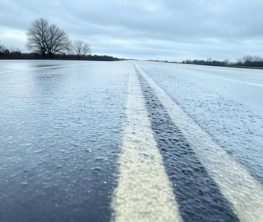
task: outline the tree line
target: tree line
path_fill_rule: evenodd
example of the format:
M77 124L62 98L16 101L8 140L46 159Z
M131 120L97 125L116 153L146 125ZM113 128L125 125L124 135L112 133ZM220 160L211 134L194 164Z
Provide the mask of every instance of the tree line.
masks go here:
M30 53L23 53L19 50L10 50L0 44L0 58L24 58L28 59L39 58L44 58L69 59L97 60L117 60L119 59L109 56L103 56L91 55L91 49L88 43L82 40L71 41L68 36L66 32L54 24L50 24L48 20L44 18L38 18L32 22L26 33L27 37L27 42L26 46L30 51Z
M5 46L0 43L0 58L3 56L9 55L14 56L19 56L21 55L21 51L19 49L13 50L15 49L9 49L5 47Z
M181 63L186 64L205 65L213 66L217 66L236 67L244 67L259 68L263 68L263 58L256 56L244 56L243 58L239 59L235 62L231 62L228 60L226 60L222 61L209 59L205 60L185 60Z

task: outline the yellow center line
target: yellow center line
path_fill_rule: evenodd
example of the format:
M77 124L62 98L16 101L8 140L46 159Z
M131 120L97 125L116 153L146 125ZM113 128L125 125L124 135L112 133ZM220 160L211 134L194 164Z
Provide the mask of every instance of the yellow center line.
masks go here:
M173 222L182 221L173 193L170 183L165 171L162 158L160 154L151 129L151 124L147 112L141 87L137 76L134 72L133 66L131 66L132 72L129 77L126 116L126 124L123 137L122 152L119 161L119 178L118 185L114 194L112 206L114 210L114 221L119 222Z

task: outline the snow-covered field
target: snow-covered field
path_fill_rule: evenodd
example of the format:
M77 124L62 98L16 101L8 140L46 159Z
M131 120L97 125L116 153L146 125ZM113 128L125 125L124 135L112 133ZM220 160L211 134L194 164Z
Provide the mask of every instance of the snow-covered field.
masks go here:
M0 61L0 218L0 222L93 221L217 221L263 221L263 70L237 69L151 62L137 61L105 62L51 61Z

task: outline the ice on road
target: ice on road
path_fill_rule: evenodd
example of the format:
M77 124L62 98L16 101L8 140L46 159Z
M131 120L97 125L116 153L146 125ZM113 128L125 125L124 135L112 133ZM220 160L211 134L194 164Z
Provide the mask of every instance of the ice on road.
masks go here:
M263 98L263 70L242 69L214 67L174 64L150 63L139 63L142 69L154 79L184 110L188 114L208 133L212 136L215 141L220 145L239 162L247 167L251 174L263 184Z
M0 61L0 203L0 222L91 221L225 221L263 221L263 216L263 78L263 70L239 69L139 61L102 62L52 61L8 61Z

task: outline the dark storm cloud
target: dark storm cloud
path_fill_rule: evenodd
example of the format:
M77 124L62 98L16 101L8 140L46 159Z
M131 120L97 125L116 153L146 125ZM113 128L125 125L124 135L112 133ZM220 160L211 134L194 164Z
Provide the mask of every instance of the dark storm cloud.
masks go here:
M68 32L71 38L87 40L91 44L94 53L115 55L127 57L171 59L200 58L217 58L221 59L228 58L233 59L248 54L263 55L263 2L259 0L189 0L185 1L179 0L101 0L95 1L73 0L52 0L41 1L27 0L0 0L0 41L7 45L23 49L26 41L25 30L33 19L41 16L48 18L51 22L55 23Z

